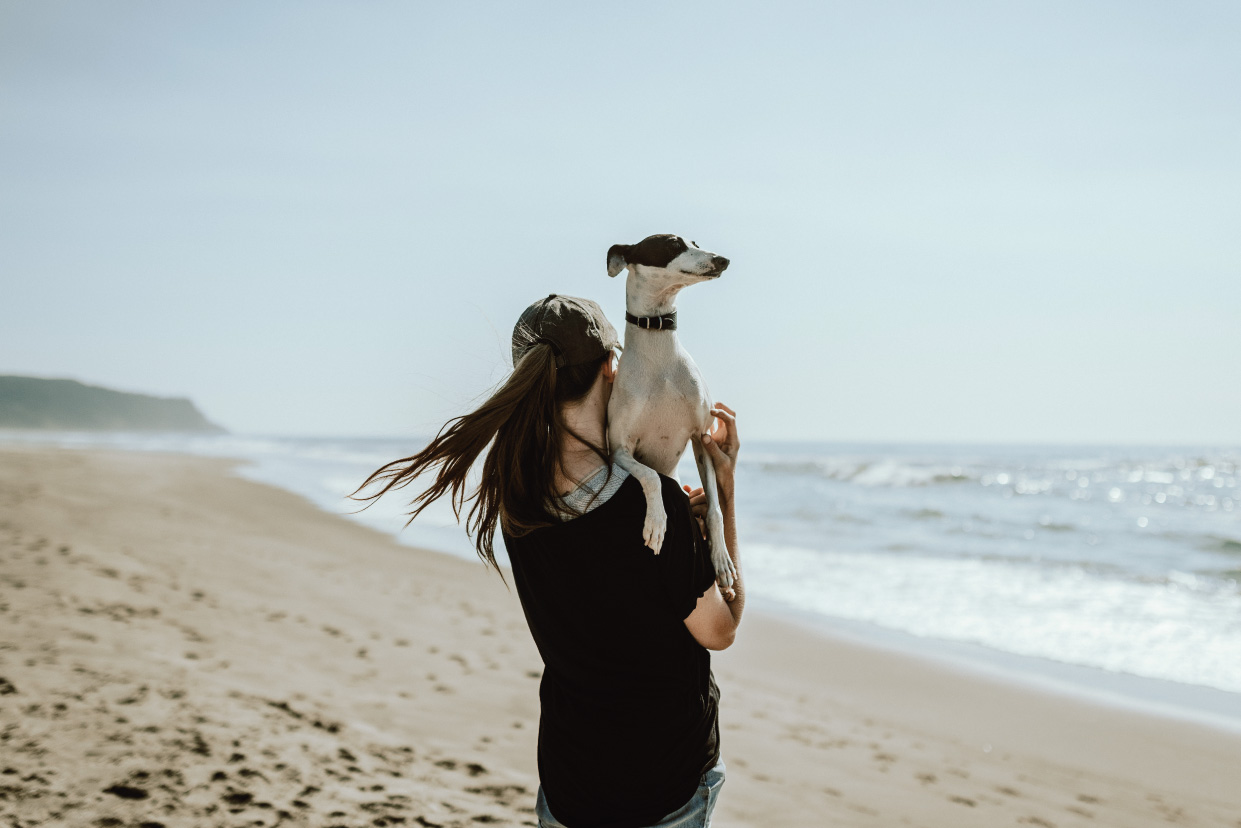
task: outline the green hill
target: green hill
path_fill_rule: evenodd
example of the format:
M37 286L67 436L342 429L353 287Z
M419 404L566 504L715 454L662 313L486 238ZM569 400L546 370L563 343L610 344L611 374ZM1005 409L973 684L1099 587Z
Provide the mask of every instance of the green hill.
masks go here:
M222 428L208 421L189 399L182 398L163 398L118 391L84 384L74 380L8 376L0 376L0 428L17 429L211 432L224 432Z

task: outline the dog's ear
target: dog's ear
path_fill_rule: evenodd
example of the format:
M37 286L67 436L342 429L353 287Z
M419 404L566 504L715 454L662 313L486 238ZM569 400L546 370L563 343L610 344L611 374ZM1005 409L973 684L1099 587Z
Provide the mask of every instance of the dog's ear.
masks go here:
M616 244L609 249L607 256L607 269L609 277L614 277L618 275L620 271L626 267L627 263L627 255L630 249L629 245Z

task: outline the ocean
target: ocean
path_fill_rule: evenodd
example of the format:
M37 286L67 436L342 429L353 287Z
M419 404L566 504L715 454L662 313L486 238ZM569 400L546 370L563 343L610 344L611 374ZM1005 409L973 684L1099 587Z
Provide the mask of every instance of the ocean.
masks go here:
M1118 699L1241 722L1241 449L1208 447L882 445L748 442L743 447L737 475L738 527L749 599L765 609L895 647L952 658L1066 687L1101 691ZM47 434L0 432L0 441L173 452L241 459L239 475L298 493L319 507L392 534L407 544L476 560L472 545L446 503L437 503L407 528L402 512L413 491L396 494L365 510L344 498L377 466L420 449L421 439L315 438L229 435ZM691 484L697 477L687 453L680 477Z

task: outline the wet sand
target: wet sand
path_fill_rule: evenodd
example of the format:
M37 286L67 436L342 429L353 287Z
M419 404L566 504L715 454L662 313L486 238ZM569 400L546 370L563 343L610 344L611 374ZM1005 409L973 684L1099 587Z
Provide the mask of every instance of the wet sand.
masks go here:
M539 664L515 595L481 565L401 546L387 536L318 510L295 495L236 478L230 461L147 454L0 447L0 816L6 826L420 826L533 825ZM725 826L1241 826L1241 736L1053 694L823 634L750 612L734 648L714 657L722 698L723 745L729 774L715 825Z

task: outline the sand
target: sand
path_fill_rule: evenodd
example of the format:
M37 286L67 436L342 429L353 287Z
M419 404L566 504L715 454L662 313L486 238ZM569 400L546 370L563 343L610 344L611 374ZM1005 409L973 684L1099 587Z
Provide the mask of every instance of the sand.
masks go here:
M318 510L297 496L234 477L230 461L151 454L0 448L0 825L8 826L425 826L532 825L540 665L514 594L480 564L401 546L389 537ZM1241 736L1032 689L925 659L867 646L750 611L734 648L715 657L728 777L715 825L730 826L1241 826Z

